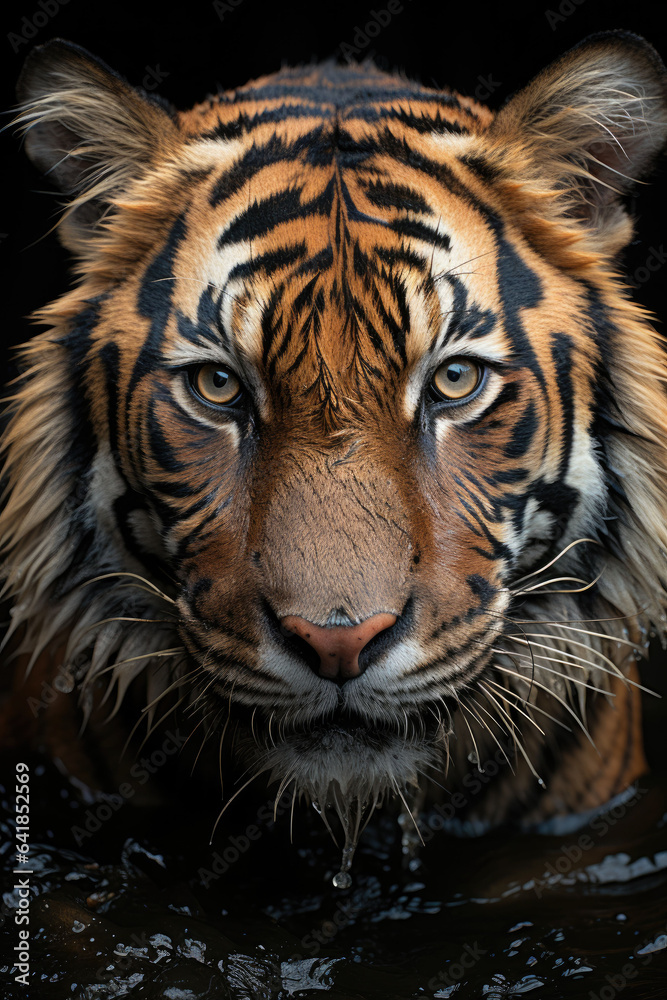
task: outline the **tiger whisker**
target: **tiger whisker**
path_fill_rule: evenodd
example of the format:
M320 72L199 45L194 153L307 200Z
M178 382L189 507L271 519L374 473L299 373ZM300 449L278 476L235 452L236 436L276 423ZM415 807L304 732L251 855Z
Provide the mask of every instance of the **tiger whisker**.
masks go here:
M585 592L593 588L599 581L603 574L602 570L596 578L583 586L579 588L566 588L546 590L534 590L517 592L517 596L521 596L529 592L534 595L567 594L573 594ZM538 586L543 586L543 584L539 584Z
M498 726L502 733L511 738L515 741L515 732L509 732L503 725L500 719L490 711L480 704L476 702L477 708L485 713ZM513 775L515 774L514 768L507 754L507 752L500 742L496 738L496 742L501 752ZM496 699L489 693L484 690L481 690L482 697L489 701L492 706L497 705Z
M190 675L178 675L172 682L145 706L141 710L140 717L146 715L150 718L154 715L155 707L165 698L186 683ZM182 703L183 699L191 697L188 690L177 704L161 717L161 721Z
M146 734L140 743L137 753L141 751L148 740L155 731L159 725L161 725L170 714L178 709L188 696L186 691L171 708L162 715L153 724L153 716L141 716L133 728L132 732L136 731L137 726L140 724L143 718L147 718L148 721ZM122 752L124 753L127 746L127 742Z
M514 747L519 752L526 762L531 772L541 785L545 784L536 770L522 742L517 735L517 728L506 709L505 710L496 697L492 696L490 691L489 696L495 701L497 708L506 719L511 728ZM516 710L518 706L514 705L512 707ZM493 685L500 687L499 685Z
M114 572L106 573L82 582L79 586L87 586L100 581L116 577L130 577L138 580L149 587L151 592L155 594L171 604L176 605L175 601L163 592L149 580L135 573L124 571L116 571Z
M293 832L294 810L297 792L297 785L295 780L291 803L290 814L290 843L293 844Z
M201 718L190 732L183 743L181 749L184 750L188 743L194 736L197 731L204 723L210 713L210 712L201 716ZM194 764L191 772L191 776L194 770Z
M632 614L615 616L606 618L576 619L537 619L533 618L529 619L515 619L508 616L500 616L513 623L519 624L542 625L551 625L584 624L588 623L592 624L609 622L626 621L640 617L647 612L647 607L642 607L640 610ZM495 612L489 611L489 614L498 614ZM617 638L605 635L606 638Z
M553 674L568 681L576 685L605 695L614 696L612 692L597 687L580 678L578 678L546 666L542 663L540 669ZM541 655L536 655L535 659L552 663L559 663L581 669L587 669L579 664L572 664L568 661L556 658L548 657ZM516 653L515 656L519 659L526 658L526 654ZM503 654L507 651L495 647L494 652Z
M556 657L549 657L541 653L537 658L541 661L539 665L540 669L560 677L567 682L568 688L571 683L579 689L588 689L608 697L615 697L615 693L607 688L598 687L588 681L569 672L562 672L545 665L549 663L563 665L569 668L584 670L588 676L592 669L611 677L616 677L617 675L597 664L593 664L589 667ZM640 684L624 677L620 678L626 688L631 685L640 688ZM515 661L525 659L525 654L517 652L511 658L517 667L521 665ZM507 655L509 651L497 647L496 652ZM650 693L648 689L643 689Z
M231 804L240 793L249 785L260 776L261 771L259 771L254 774L237 790L223 807L219 813L213 826L210 837L209 844L212 844L216 830L222 817Z
M602 671L613 674L625 682L629 680L616 664L608 657L600 651L578 640L570 639L566 640L569 645L584 649L592 655L598 657L601 663L583 657L569 651L564 651L548 644L536 642L529 643L527 639L520 638L504 632L502 638L521 645L525 644L570 657L573 667L580 663ZM545 638L552 638L557 642L559 637L546 635ZM527 635L541 636L539 633L523 633ZM607 667L601 666L603 662Z
M214 686L218 679L215 674L210 674L205 685L201 687L193 701L193 709L198 706L199 702L203 701L211 687ZM203 664L199 667L203 676L207 673Z
M553 689L535 679L532 683L543 690L561 704L566 711L573 717L580 728L593 747L598 750L587 728L571 706L566 703ZM513 676L527 684L530 684L527 678L519 672L515 671L496 663L493 668L511 676ZM493 680L487 678L487 683L497 686Z
M88 673L81 681L81 690L82 694L104 674L116 672L116 668L134 660L154 659L160 656L177 656L181 650L163 650L136 656L126 660L116 661L97 671ZM99 705L105 705L115 684L121 678L113 676ZM176 684L183 684L190 677L196 676L199 668L196 667L186 675L179 675ZM117 704L108 718L113 717L118 710ZM146 706L142 711L146 711Z
M277 819L277 811L280 799L289 785L294 779L294 773L288 772L280 783L274 800L274 806L273 817L274 823Z
M140 660L175 656L186 652L185 647L172 647L172 648L139 654L122 660L115 661L102 669L95 672L92 676L87 676L82 682L82 687L106 673L126 664Z
M471 728L465 716L466 715L462 715L463 720L470 734L473 746L476 759L479 767L479 763L480 759L478 748ZM457 696L457 701L462 709L466 709L467 707L463 701Z
M450 274L455 271L455 269L466 264L482 258L495 252L491 250L475 256L451 266L448 270L439 273L438 275L432 276L432 280L434 283L441 280Z
M542 737L546 736L545 732L533 718L523 709L516 706L515 709L518 712L528 720L540 734ZM531 703L526 700L523 704L528 705Z
M505 752L495 733L491 729L488 723L477 715L476 711L472 708L471 701L473 691L467 692L467 708L484 728L488 731L493 740L501 751L506 756ZM505 735L512 735L503 728L499 719L495 717L475 700L475 708L485 713L501 730ZM481 760L479 763L481 770Z
M146 705L142 709L124 744L121 754L122 757L127 750L134 734L143 721L147 720L147 733L140 745L140 749L154 730L156 726L164 721L171 712L175 711L189 695L187 691L153 726L152 721L156 706L176 688L183 685L191 674L180 675L166 688Z
M581 544L588 543L594 544L600 546L600 542L593 538L583 537L572 541L566 546L554 557L548 562L542 566L523 576L512 582L512 587L516 587L517 585L522 583L526 580L547 570L563 557L569 551L573 548Z
M90 624L83 629L82 634L94 629L113 622L125 621L135 623L152 623L173 625L173 622L168 619L150 619L127 616L116 616L103 619Z
M202 719L204 726L199 748L196 755L192 766L191 775L193 774L203 750L206 744L210 734L210 731L208 727L209 717L207 713ZM209 728L213 730L213 725ZM222 795L222 788L221 793Z
M422 776L426 781L435 785L444 791L449 793L449 789L430 775L420 767L416 767L416 773ZM441 773L434 763L424 765L434 770L439 774Z
M417 822L397 781L392 777L392 782L393 786L414 826L421 843L423 847L425 843Z
M536 711L544 715L556 724L563 728L568 732L572 732L571 727L547 711L542 707L534 703L529 701L522 696L510 689L505 688L506 693L520 700L522 704L529 706L532 711ZM484 687L484 681L480 678L477 682L479 687Z
M562 576L534 583L533 585L514 592L516 596L521 596L532 592L538 590L538 588L545 587L555 583L564 582L574 582L586 585L590 582L574 576Z
M531 622L522 622L522 624L547 625L553 625L566 630L576 632L581 634L604 639L608 641L624 645L633 648L637 648L637 643L630 640L610 635L610 634L586 629L578 628L564 622L539 620ZM523 633L532 636L538 636L543 633ZM563 641L574 642L576 640L570 640L563 637ZM544 633L545 636L551 638L552 634L548 633ZM588 648L587 644L581 643Z

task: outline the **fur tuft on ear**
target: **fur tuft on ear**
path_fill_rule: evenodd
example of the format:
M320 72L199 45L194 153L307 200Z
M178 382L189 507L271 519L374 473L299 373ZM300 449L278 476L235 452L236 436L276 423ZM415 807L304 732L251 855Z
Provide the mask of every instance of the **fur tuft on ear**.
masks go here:
M16 122L26 134L26 149L30 158L70 199L60 229L61 240L68 249L81 254L93 229L107 210L112 199L160 157L165 157L178 142L178 128L167 105L134 89L104 64L76 45L57 39L35 49L27 59L17 86L20 105Z
M544 70L501 109L485 135L485 157L499 175L499 188L512 202L512 209L522 216L533 236L541 232L536 216L546 221L559 221L570 227L572 240L582 250L613 257L632 237L632 224L621 202L621 196L648 171L667 140L667 71L655 50L640 37L621 31L590 36ZM543 243L552 239L547 227L542 229Z

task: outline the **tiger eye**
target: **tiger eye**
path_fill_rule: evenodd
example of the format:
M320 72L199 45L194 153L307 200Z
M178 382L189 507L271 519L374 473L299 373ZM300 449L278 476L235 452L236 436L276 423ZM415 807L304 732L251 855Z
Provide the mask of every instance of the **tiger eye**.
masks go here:
M433 376L432 385L436 395L445 400L460 401L471 395L478 388L483 372L482 366L470 359L461 357L449 360L439 367Z
M200 366L194 373L193 386L198 394L206 401L215 405L232 405L240 395L242 390L240 381L233 372L222 366L211 363Z

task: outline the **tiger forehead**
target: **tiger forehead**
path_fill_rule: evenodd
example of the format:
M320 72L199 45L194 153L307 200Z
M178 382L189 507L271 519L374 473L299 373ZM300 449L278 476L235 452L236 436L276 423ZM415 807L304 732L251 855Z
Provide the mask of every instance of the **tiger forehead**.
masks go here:
M206 144L235 140L235 158L206 178L194 226L208 225L207 278L220 293L220 323L235 355L265 378L273 393L290 382L309 403L312 393L332 406L396 388L404 372L419 369L414 395L429 359L446 340L455 320L466 319L451 342L460 348L464 329L493 356L520 355L535 365L532 339L524 329L520 313L539 307L543 288L553 284L519 263L499 219L490 222L490 206L474 192L480 187L460 159L468 131L484 131L492 115L453 94L436 93L382 74L343 73L335 67L319 67L310 74L287 71L213 100L198 109L197 136ZM405 144L406 125L410 133L410 147Z
M422 126L422 131L443 130L461 133L487 126L493 115L488 109L474 100L445 89L425 87L418 82L387 74L370 64L341 67L330 61L308 67L284 68L278 72L258 79L238 88L215 95L179 116L181 127L194 136L229 139L245 135L261 141L286 122L294 132L302 122L309 129L314 119L324 122L366 122L370 130L379 130L395 121L403 125Z
M355 73L332 66L321 66L309 73L286 71L215 99L191 113L188 120L205 144L234 138L238 156L206 184L207 204L194 222L200 230L203 210L214 219L211 283L225 291L220 310L226 330L243 356L273 376L291 372L296 355L301 371L310 366L327 381L349 375L364 380L388 368L395 373L433 344L443 323L442 295L431 276L451 266L451 240L442 222L442 204L449 192L436 179L425 187L408 159L400 136L406 124L429 123L420 131L460 135L482 122L484 110L451 94L440 93L373 71Z

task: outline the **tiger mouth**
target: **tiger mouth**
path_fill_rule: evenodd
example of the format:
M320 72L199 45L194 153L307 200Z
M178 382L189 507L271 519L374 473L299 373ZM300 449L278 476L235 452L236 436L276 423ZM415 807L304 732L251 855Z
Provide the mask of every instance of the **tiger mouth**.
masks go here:
M417 715L407 715L400 725L398 721L378 724L353 712L339 712L332 717L299 727L285 727L273 737L267 732L257 734L240 749L256 773L265 773L270 785L277 784L282 789L293 789L294 794L324 809L332 806L342 820L345 810L371 811L398 791L418 784L418 776L433 768L439 758L437 743L439 726L435 720L425 721Z
M262 771L270 773L270 779L283 781L289 774L300 791L305 791L314 799L326 800L327 786L336 785L343 790L364 782L378 788L395 784L397 776L401 785L409 783L417 771L429 765L435 759L437 742L446 738L452 727L446 725L456 710L455 702L440 721L429 714L427 718L416 712L379 722L351 710L339 710L325 718L302 723L277 723L259 728L251 710L246 708L233 714L246 734L238 741L238 748L244 756Z
M419 712L405 713L401 718L378 720L346 708L342 708L327 716L307 722L294 722L281 724L279 739L275 739L276 733L271 736L266 728L261 734L257 733L257 721L252 723L252 710L247 707L240 707L232 713L241 725L253 726L255 740L260 747L267 748L280 742L287 741L308 748L325 750L336 742L343 743L354 743L360 747L379 748L398 738L408 742L417 739L428 741L435 739L442 724L430 716L425 720ZM447 709L446 717L451 718L457 707L454 701Z

